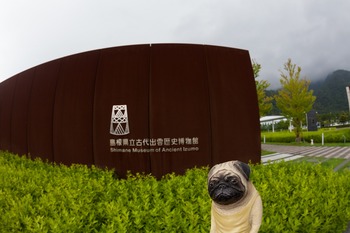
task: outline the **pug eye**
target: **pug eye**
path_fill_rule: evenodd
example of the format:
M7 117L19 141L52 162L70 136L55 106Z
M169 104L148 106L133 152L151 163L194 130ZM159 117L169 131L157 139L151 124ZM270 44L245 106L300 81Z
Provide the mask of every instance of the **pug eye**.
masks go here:
M227 177L226 181L227 179L227 183L228 182L235 184L238 182L236 178L231 176Z
M210 181L209 186L211 189L214 185L214 183L212 182L211 183Z

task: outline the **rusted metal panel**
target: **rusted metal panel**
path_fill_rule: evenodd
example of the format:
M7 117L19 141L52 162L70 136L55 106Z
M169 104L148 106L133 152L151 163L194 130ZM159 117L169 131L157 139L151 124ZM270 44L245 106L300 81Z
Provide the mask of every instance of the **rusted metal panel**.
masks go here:
M260 130L257 97L253 75L252 67L248 51L237 49L213 46L206 46L208 75L209 79L211 114L212 130L213 162L214 164L236 159L246 162L250 160L255 163L260 162Z
M180 174L184 173L189 167L211 165L211 133L210 112L206 63L204 47L197 45L168 45L152 45L151 50L151 78L150 101L150 136L151 138L164 140L163 145L154 148L159 148L160 152L152 152L151 157L152 173L158 177L173 171ZM169 140L167 144L165 140Z
M17 79L16 86L14 93L14 100L12 113L11 130L11 151L15 153L20 155L24 155L28 153L27 142L28 113L28 108L31 92L32 82L34 75L34 69L30 69L17 75L16 78Z
M0 149L3 150L7 150L11 151L11 132L13 103L15 87L16 86L17 76L15 76L11 78L4 81L4 82L0 83Z
M124 176L129 169L132 172L150 172L150 166L149 153L136 153L131 150L137 146L130 146L131 143L136 144L136 140L142 140L149 137L149 81L150 67L149 59L150 49L149 45L140 45L138 46L130 46L120 47L102 50L96 79L95 97L94 104L94 161L98 166L114 168L120 176ZM115 105L127 105L128 119L130 123L129 127L130 133L125 135L114 135L110 133L112 108ZM128 145L118 147L117 143L127 139ZM148 148L143 145L136 148Z
M148 45L125 46L92 51L58 59L35 67L0 83L0 149L20 153L25 153L69 165L73 163L95 164L102 167L114 168L120 177L125 177L127 171L151 173L158 177L170 172L181 174L188 168L209 165L235 159L245 161L260 162L260 132L257 99L252 68L248 51L214 46L178 44Z
M56 91L54 108L53 131L54 157L56 162L67 164L78 163L90 165L94 163L93 158L93 107L95 87L95 80L100 53L97 51L86 53L67 57L62 59L59 72Z
M30 153L32 157L40 157L45 160L54 161L53 146L53 114L55 102L55 96L56 86L60 64L60 60L55 60L36 67L31 89L32 89L29 103L28 114L28 153ZM74 141L74 138L70 139Z

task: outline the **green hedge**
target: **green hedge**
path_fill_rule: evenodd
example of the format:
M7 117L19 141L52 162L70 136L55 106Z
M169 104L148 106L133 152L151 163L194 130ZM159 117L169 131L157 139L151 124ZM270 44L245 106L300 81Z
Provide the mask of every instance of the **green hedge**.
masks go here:
M324 143L343 143L344 141L344 136L346 141L346 142L350 142L350 129L333 129L331 130L320 130L312 132L313 131L307 132L303 132L302 135L303 140L309 143L311 142L311 139L313 139L314 143L321 143L322 141L322 133L324 133ZM284 131L282 132L262 132L261 135L261 142L263 142L265 136L266 143L267 142L271 142L286 143L295 142L295 136L294 132Z
M282 131L284 132L277 132L271 133L273 132L268 133L264 132L265 133L261 133L261 142L263 142L265 136L266 143L267 142L275 142L286 143L295 142L295 134L291 132L287 131Z
M322 133L324 133L324 142L327 143L343 143L344 141L344 137L346 142L350 142L350 129L335 129L331 130L314 132L304 132L303 135L305 141L310 142L312 138L314 142L317 143L321 143L322 141Z
M252 179L257 187L262 197L264 209L263 222L261 232L343 232L347 224L350 220L350 171L347 170L341 173L336 173L330 168L322 167L320 164L314 165L305 162L301 163L292 163L282 162L266 165L268 166L255 166Z
M33 161L0 151L0 232L158 232L208 232L210 227L210 199L207 192L206 183L208 168L191 169L183 176L178 176L171 174L158 181L151 176L143 175L130 176L126 179L116 179L112 171L79 165L70 166L54 165L37 160ZM252 166L252 180L262 197L264 209L263 220L260 232L342 232L350 219L350 171L336 173L329 169L316 165L304 163L282 163Z

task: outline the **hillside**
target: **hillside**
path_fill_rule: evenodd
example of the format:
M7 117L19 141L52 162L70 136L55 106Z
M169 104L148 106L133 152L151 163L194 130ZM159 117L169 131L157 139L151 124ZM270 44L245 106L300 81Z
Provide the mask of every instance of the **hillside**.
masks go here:
M310 89L314 89L314 94L317 98L314 107L319 113L339 112L344 111L349 111L349 108L346 91L346 86L350 86L350 71L342 70L337 70L327 76L327 78L322 82L318 82L310 85Z
M310 89L314 90L314 95L316 96L316 100L314 105L314 109L320 114L327 113L336 113L344 111L349 111L349 107L345 88L350 85L350 71L342 70L337 70L331 73L323 80L311 82ZM273 115L280 114L280 112L273 101L273 108L269 115ZM278 93L278 90L268 90L267 93L268 96L272 96Z

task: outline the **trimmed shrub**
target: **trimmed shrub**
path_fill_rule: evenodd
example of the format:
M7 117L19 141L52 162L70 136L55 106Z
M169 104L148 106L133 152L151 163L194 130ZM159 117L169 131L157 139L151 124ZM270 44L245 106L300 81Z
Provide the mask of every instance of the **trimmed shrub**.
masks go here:
M188 170L186 174L182 176L170 174L157 181L152 175L129 175L127 179L116 179L113 171L79 165L67 166L51 164L37 160L33 161L23 157L15 156L9 153L0 152L0 232L162 232L208 232L210 227L210 205L211 201L207 192L207 178L208 168L196 168ZM330 169L306 163L288 163L283 162L267 165L252 165L252 180L262 197L264 209L263 220L260 232L343 232L350 218L350 171L344 171L338 174Z
M267 133L261 133L261 141L263 142L265 135L266 142L275 142L286 143L295 142L295 134L292 132L287 131L283 131L281 132L277 132L271 133L273 132Z
M265 166L253 166L252 180L262 196L264 210L262 227L260 232L343 232L346 228L347 223L350 221L350 173L348 170L343 173L336 173L330 168L322 167L320 164L314 165L305 162L299 163L282 162L270 164Z
M324 142L327 143L343 143L345 138L345 142L350 142L350 129L334 129L332 130L321 130L313 132L312 131L308 132L303 132L302 136L303 140L310 143L312 138L314 142L315 143L321 143L322 141L322 133L324 133ZM263 142L265 135L266 142L281 143L288 143L295 142L295 134L292 132L286 131L282 131L284 132L277 132L271 133L273 132L266 133L268 132L262 132L261 135L261 142Z

